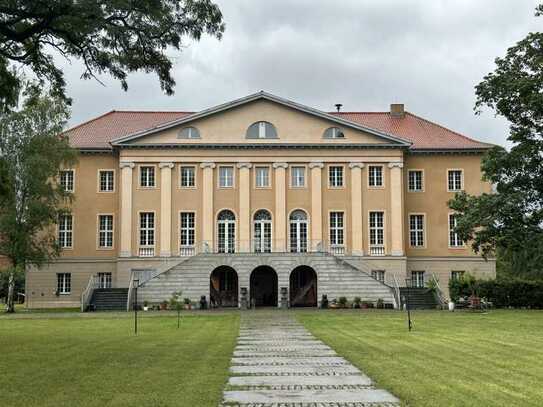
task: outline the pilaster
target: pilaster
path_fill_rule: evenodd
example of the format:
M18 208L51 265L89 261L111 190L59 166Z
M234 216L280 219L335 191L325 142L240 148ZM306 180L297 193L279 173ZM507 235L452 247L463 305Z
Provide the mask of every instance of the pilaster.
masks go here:
M288 168L288 164L283 162L275 162L273 166L275 174L275 229L274 231L275 241L272 249L277 252L285 252L287 247L286 245L287 241L286 236L286 169Z
M387 165L390 169L390 190L391 226L391 249L390 254L394 256L404 256L404 242L403 225L404 227L403 210L403 162L392 162Z
M362 170L364 167L364 163L358 162L352 162L348 165L351 170L351 231L352 235L351 240L351 250L353 255L363 255L363 219L362 196Z
M126 161L121 161L119 166L121 170L121 208L120 212L121 216L120 223L120 250L119 257L130 257L132 253L132 183L133 169L136 165L132 162Z
M311 171L311 225L311 242L310 246L312 251L316 251L323 250L322 243L323 245L322 220L322 170L325 165L321 162L312 162L308 165Z
M203 251L206 252L212 251L214 238L213 237L214 226L213 201L213 194L214 190L213 171L216 165L212 162L204 162L199 165L203 169L202 196L203 201L202 210L202 221L199 223L202 224L202 239Z
M161 171L161 189L160 193L161 199L160 233L160 257L171 257L171 234L172 212L172 178L171 173L174 166L173 162L162 162L158 164Z
M250 240L251 223L250 206L250 188L251 184L250 179L250 169L252 165L246 162L236 164L239 171L239 239L239 252L249 252L251 247Z

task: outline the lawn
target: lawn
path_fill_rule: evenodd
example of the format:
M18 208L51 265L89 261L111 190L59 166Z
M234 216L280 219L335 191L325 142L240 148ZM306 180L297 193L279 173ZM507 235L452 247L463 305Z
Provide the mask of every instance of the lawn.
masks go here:
M405 402L406 406L508 406L543 406L543 311L493 311L487 314L472 313L425 311L414 312L414 331L408 333L404 312L358 312L346 311L297 312L297 317L310 331L374 379L379 385L391 391Z
M0 316L0 406L152 406L216 406L221 397L228 374L228 367L240 325L238 313L220 313L192 314L183 318L178 330L175 314L155 313L142 313L137 337L133 332L133 320L130 313L81 314L75 313L45 314L26 314L15 316Z

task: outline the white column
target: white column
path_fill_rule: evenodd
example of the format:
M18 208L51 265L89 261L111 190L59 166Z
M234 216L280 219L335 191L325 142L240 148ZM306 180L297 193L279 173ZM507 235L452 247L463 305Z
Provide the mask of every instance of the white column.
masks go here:
M273 166L275 174L275 211L274 218L275 216L274 245L274 252L284 252L287 248L287 238L286 231L287 227L286 214L286 169L288 168L288 164L283 162L275 162Z
M353 255L363 255L363 230L362 185L362 170L364 167L364 163L358 162L351 162L349 166L351 170L351 245L351 251Z
M121 175L120 179L121 183L121 204L120 213L121 217L120 222L120 250L119 257L130 257L132 253L132 175L135 164L133 162L121 161L120 163Z
M391 255L396 256L404 256L404 236L403 231L404 219L403 214L404 210L403 205L403 173L402 175L403 162L392 162L387 165L390 169L390 179L391 219Z
M213 234L215 221L213 211L214 206L213 201L214 182L213 177L213 170L216 165L212 162L203 162L200 166L203 170L203 185L202 189L203 197L202 219L198 222L202 225L202 250L206 252L213 250Z
M161 206L160 229L160 257L171 257L171 235L172 213L172 204L171 200L172 192L172 169L175 165L171 162L162 162L158 164L161 171Z
M311 171L311 216L310 220L311 236L311 244L310 246L312 251L321 251L324 249L323 244L322 219L322 170L325 165L321 162L312 162L308 165Z
M250 172L251 164L246 162L244 163L238 163L237 167L239 170L239 242L239 252L249 252L251 247L250 240L251 223L250 206L250 188L251 184L250 179Z

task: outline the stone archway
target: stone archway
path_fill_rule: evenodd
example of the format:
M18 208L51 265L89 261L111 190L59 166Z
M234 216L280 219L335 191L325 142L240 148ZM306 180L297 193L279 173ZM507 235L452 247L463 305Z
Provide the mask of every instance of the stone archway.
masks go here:
M268 266L259 266L252 271L250 278L250 293L251 303L258 307L261 306L277 307L278 303L278 276L274 269Z
M238 276L236 271L231 267L223 265L215 268L210 276L210 302L211 306L220 307L238 307Z
M316 307L318 303L317 292L317 285L318 279L315 270L308 266L302 265L295 268L290 275L290 307Z

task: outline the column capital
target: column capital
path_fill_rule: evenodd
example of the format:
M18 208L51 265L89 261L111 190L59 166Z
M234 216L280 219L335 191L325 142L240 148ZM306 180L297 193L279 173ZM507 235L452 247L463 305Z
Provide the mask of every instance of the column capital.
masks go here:
M214 169L215 167L215 163L213 162L209 162L203 162L200 164L200 168L205 169L205 168L209 168Z
M241 163L237 163L237 168L240 169L245 168L250 169L252 166L253 165L249 162L239 162Z
M119 166L121 169L126 168L134 169L133 168L135 167L135 163L131 161L120 161Z
M404 163L402 162L390 162L389 164L388 162L388 167L392 169L393 168L400 168L400 169L404 167Z
M284 162L277 162L273 163L273 168L278 169L278 168L282 168L284 169L288 168L288 164Z
M320 169L324 168L324 163L321 161L314 161L309 163L309 168L311 169L316 168Z
M355 168L359 168L361 169L365 167L365 164L362 162L350 162L349 164L349 168L353 169Z
M159 163L159 167L160 169L167 168L172 169L174 166L175 165L171 162L161 162Z

